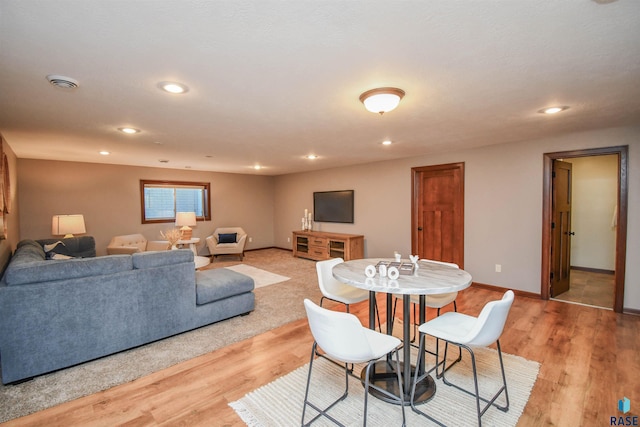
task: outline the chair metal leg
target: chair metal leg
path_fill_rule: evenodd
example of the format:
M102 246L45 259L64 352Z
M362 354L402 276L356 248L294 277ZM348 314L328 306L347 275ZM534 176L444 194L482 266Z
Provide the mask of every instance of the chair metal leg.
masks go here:
M346 365L344 366L345 370L345 390L342 396L340 397L324 409L319 408L308 400L308 397L313 364L317 349L317 344L315 341L312 348L310 361L303 407L301 423L302 426L309 426L322 415L341 427L345 426L326 412L348 396L348 384L349 372ZM309 406L318 412L318 414L305 424L304 420L307 406Z
M480 396L479 391L477 375L477 369L475 355L472 349L468 346L452 343L457 346L465 348L470 353L474 379L475 393L467 390L447 380L444 374L447 369L444 369L442 375L442 379L445 384L452 386L466 393L475 397L478 416L478 425L481 426L481 417L491 405L495 407L503 412L507 412L509 408L509 400L503 361L502 357L500 344L498 339L496 342L498 355L503 383L502 387L489 399ZM494 402L501 395L504 390L506 405L501 406ZM449 342L446 342L445 349L445 362L448 349ZM480 401L482 401L487 404L481 410Z
M375 385L369 383L370 374L370 370L377 360L370 361L367 366L365 373L365 383L364 388L365 392L364 403L364 419L363 426L366 426L367 418L369 388L372 388L395 400L398 400L401 408L403 421L402 426L406 426L406 418L404 404L404 393L402 384L401 367L399 359L399 349L394 350L396 366L395 370L397 375L398 383L399 397Z
M345 372L345 391L342 395L323 410L308 400L313 364L317 350L317 344L315 341L312 348L307 379L301 422L301 426L305 427L310 425L319 418L323 416L339 426L346 427L327 412L348 396L349 384L349 376L353 376L345 363L344 366ZM369 388L373 388L383 393L391 398L399 400L402 413L403 422L402 427L406 426L406 421L404 405L404 394L402 386L402 381L398 349L395 349L396 369L400 397L369 383L370 369L378 359L370 361L366 369L364 392L364 408L363 425L366 426L367 421ZM305 421L306 410L307 406L312 408L319 413L306 424ZM360 380L360 377L353 377ZM337 364L337 362L331 361Z
M426 338L425 334L420 334L420 337L418 351L418 359L416 362L416 366L413 383L412 389L410 395L410 404L413 411L421 415L442 427L446 427L446 425L417 408L415 402L415 397L416 385L437 368L438 364L438 357L436 352L436 365L432 368L421 375L419 375L419 369L416 368L421 365L421 358L425 357L425 338Z

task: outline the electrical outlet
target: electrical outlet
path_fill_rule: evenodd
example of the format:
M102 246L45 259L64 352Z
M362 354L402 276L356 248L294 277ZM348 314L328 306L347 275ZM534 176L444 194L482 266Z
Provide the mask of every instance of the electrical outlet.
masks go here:
M501 266L500 264L496 264L495 267L495 272L499 272L497 273L501 272Z

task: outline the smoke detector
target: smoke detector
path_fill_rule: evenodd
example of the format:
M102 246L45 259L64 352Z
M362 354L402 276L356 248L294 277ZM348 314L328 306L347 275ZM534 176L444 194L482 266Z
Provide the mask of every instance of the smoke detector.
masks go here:
M53 85L57 87L68 89L76 89L79 85L78 81L72 78L59 75L49 75L45 78Z

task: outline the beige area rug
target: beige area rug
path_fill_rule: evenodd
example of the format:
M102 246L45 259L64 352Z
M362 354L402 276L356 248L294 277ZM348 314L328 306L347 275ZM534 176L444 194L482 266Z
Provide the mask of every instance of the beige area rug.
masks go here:
M308 368L308 364L246 395L241 399L229 404L249 427L259 427L300 425ZM500 427L515 426L525 407L541 366L537 362L529 361L521 357L503 353L511 409L506 413L491 407L482 417L483 425ZM477 425L477 414L474 398L436 379L436 394L430 401L419 405L420 409L447 426L458 426L465 427ZM344 370L323 358L317 358L314 362L310 395L310 400L324 408L343 394L344 388ZM362 426L364 389L359 380L350 377L349 384L349 396L333 408L329 413L347 426ZM476 352L481 395L491 395L499 389L501 383L497 352L492 349L480 349ZM401 411L399 407L370 396L367 423L373 426L401 425ZM447 372L448 379L468 389L474 389L469 355L463 352L463 360ZM433 426L438 425L414 412L409 405L405 410L408 426ZM330 426L334 424L323 417L314 422L313 426ZM305 416L306 423L318 413L308 407ZM505 403L502 395L498 400L499 405ZM362 364L355 372L361 372Z
M303 298L309 298L319 302L321 296L316 279L315 262L292 257L291 252L278 249L267 249L246 252L244 262L253 266L290 277L289 281L255 290L256 302L255 310L248 315L236 317L139 347L38 377L24 383L13 385L0 385L0 423L65 402L122 384L198 356L254 336L296 320L305 317ZM225 261L216 261L207 268L217 268L238 263Z
M255 288L259 288L283 282L284 281L290 280L290 278L248 265L244 264L235 265L226 267L226 268L251 277L254 281Z

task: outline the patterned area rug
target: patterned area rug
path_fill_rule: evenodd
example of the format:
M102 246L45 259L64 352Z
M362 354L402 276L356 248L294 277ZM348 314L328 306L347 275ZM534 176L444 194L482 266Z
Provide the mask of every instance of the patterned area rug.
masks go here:
M300 425L308 368L308 364L246 395L241 399L230 404L246 424L251 427L268 426ZM505 413L491 406L482 417L483 425L498 426L515 426L527 402L539 371L540 364L517 356L503 353L510 405L510 410ZM429 401L418 407L446 426L466 426L477 425L477 414L474 398L436 379L436 395ZM314 362L310 395L310 400L324 408L344 392L344 370L323 358L317 358ZM362 426L364 389L359 380L349 377L349 396L330 411L332 415L347 426ZM496 350L490 349L477 349L476 354L479 374L480 393L484 396L491 395L500 388L501 380ZM367 420L369 425L378 426L401 425L401 407L370 397ZM473 386L469 355L463 351L463 360L447 372L447 379L470 390ZM412 411L410 406L405 408L408 425L433 426L438 425ZM314 426L334 425L323 417L314 422ZM309 422L317 413L308 407L304 422ZM504 395L496 401L504 405ZM359 373L362 366L354 370Z
M254 280L255 288L263 287L289 280L290 278L248 265L243 264L236 265L225 267L226 268L248 276Z

